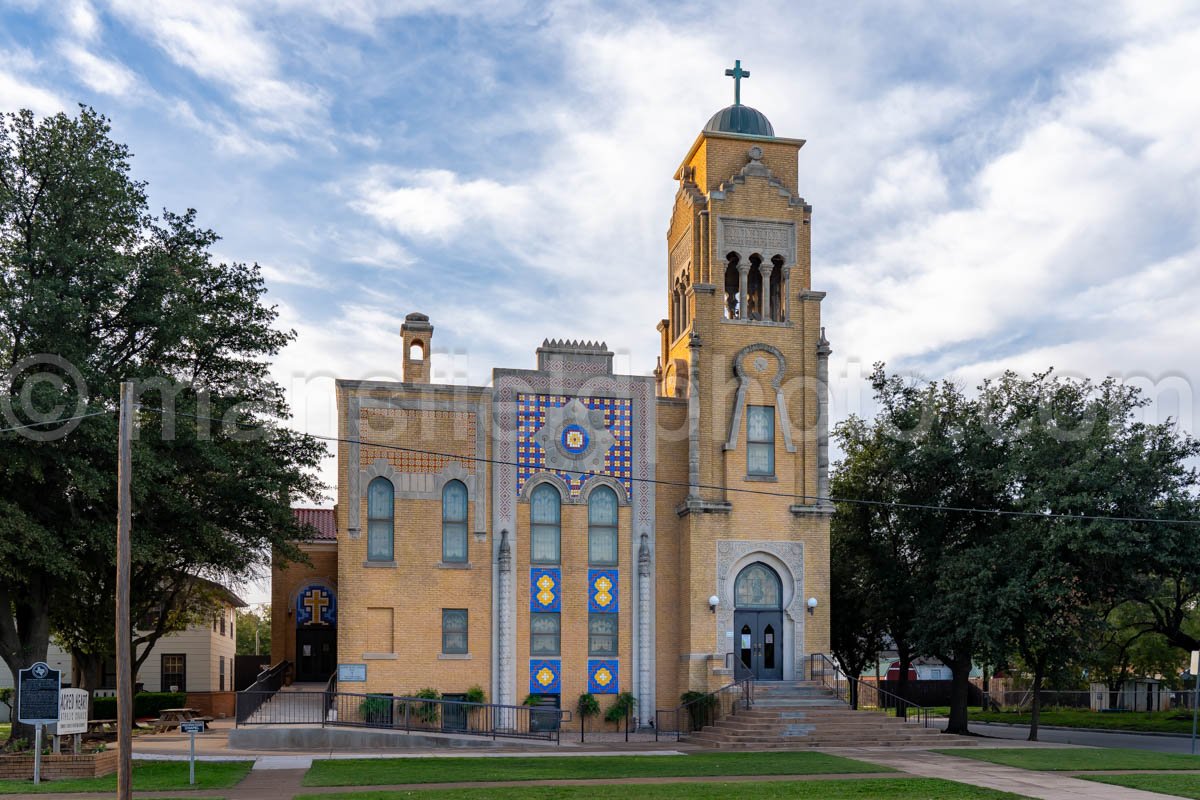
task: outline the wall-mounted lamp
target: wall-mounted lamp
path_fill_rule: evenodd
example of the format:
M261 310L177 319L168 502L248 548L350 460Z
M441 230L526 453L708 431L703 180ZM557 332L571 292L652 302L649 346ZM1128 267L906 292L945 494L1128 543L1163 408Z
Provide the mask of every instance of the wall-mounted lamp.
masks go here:
M719 597L717 595L713 595L709 597L708 602L710 607L710 611L714 613L720 601Z
M810 597L807 601L807 608L809 615L814 614L816 609L818 605L818 600L814 597Z

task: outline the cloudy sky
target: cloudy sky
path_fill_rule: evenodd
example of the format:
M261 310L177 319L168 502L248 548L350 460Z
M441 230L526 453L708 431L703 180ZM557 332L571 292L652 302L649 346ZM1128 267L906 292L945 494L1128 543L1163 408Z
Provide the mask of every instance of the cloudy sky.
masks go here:
M315 433L333 433L332 377L399 377L399 323L409 310L428 312L435 325L435 380L487 383L492 366L530 366L543 337L603 339L617 352L620 369L647 375L657 353L656 321L665 315L665 230L674 193L673 170L709 116L733 98L724 70L738 57L752 73L742 98L768 115L780 135L808 139L800 158L800 191L813 206L813 288L830 292L823 309L833 346L834 408L838 416L864 409L864 377L875 360L928 377L956 376L969 384L1009 367L1136 380L1162 402L1151 411L1195 430L1200 334L1200 10L1195 2L842 3L838 2L555 3L310 0L45 2L0 0L0 107L49 113L85 102L109 116L157 207L198 208L201 221L221 234L220 257L261 263L283 323L299 333L275 369L292 394L297 426Z

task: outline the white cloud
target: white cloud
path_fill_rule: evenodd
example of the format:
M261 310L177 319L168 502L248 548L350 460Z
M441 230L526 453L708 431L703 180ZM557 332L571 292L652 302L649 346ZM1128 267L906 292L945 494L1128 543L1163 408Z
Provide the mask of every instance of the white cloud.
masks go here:
M117 97L124 97L134 92L138 87L138 78L121 63L99 57L76 43L63 41L58 50L75 69L77 77L86 85L95 91Z
M45 116L64 110L68 104L52 89L30 82L29 75L39 73L43 67L29 50L17 49L15 50L0 50L0 64L5 65L0 70L0 108L9 111L26 108L32 110L37 116Z
M100 29L100 22L94 8L88 0L74 0L66 4L62 12L62 18L68 30L78 39L82 41L91 41L98 37Z

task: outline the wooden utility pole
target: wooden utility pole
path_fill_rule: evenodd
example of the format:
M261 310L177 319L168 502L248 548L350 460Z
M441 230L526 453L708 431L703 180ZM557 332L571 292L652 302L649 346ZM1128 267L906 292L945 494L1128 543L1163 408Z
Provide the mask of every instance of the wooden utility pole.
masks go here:
M131 534L131 451L134 405L134 383L122 382L120 388L118 468L117 574L116 579L116 665L118 744L118 800L131 800L132 764L133 694L132 690L130 608Z

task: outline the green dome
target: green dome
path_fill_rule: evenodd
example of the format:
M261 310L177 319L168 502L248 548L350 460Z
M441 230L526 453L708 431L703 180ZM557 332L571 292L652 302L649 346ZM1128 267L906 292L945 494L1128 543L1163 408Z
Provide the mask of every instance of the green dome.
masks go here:
M768 137L774 137L773 126L764 114L751 107L739 104L735 104L725 108L713 115L704 128L705 132L715 133L719 132Z

